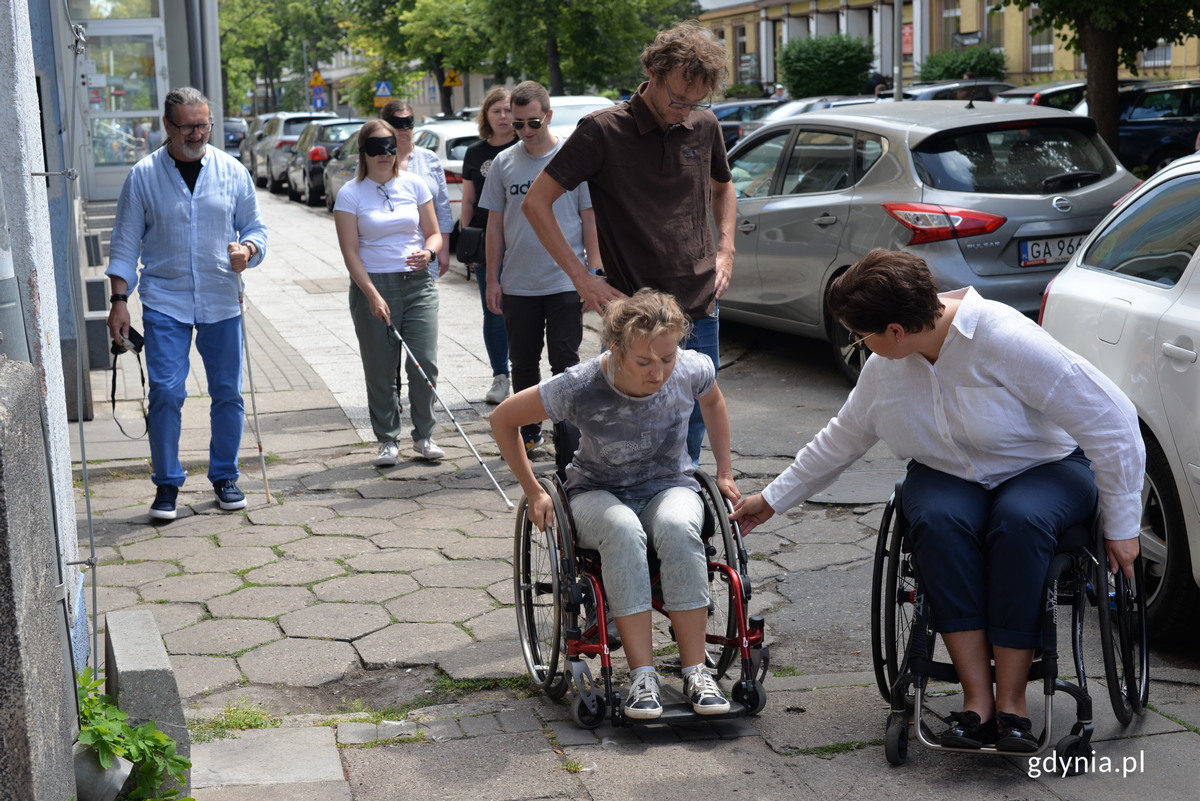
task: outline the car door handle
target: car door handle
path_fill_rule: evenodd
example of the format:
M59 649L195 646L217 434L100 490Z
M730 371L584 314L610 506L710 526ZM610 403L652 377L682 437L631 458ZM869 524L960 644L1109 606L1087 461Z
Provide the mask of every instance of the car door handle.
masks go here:
M738 230L743 233L750 233L757 229L757 225L748 219L743 221L738 225Z
M838 218L833 215L826 214L813 220L814 224L822 227L834 224L837 222Z
M1161 350L1163 355L1175 360L1193 363L1197 363L1197 354L1195 351L1186 349L1164 341Z

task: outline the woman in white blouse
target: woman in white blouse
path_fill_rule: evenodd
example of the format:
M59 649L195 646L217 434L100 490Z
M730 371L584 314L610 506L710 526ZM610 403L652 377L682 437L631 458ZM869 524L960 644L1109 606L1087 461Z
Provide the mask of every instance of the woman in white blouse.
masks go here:
M424 179L432 194L440 231L447 235L454 226L444 166L437 154L425 148L415 146L414 141L415 116L412 108L405 100L393 99L380 109L379 117L390 124L396 133L398 166L401 171L411 172ZM449 266L449 236L443 235L442 245L437 252L438 266L434 277L444 276Z
M386 121L370 120L360 129L358 177L339 191L335 206L335 224L344 260L352 280L349 301L365 374L371 425L380 444L376 464L385 466L397 464L401 427L396 375L403 349L387 328L394 326L432 382L437 380L438 293L429 269L442 245L433 196L424 180L410 172L400 172L396 132ZM434 395L410 357L405 363L413 428L411 432L415 454L425 459L439 459L445 454L433 441Z
M897 457L910 459L902 501L930 605L932 627L942 635L963 687L963 710L950 716L941 744L969 749L993 742L1000 751L1031 752L1039 746L1026 711L1025 687L1035 648L1040 644L1040 591L1060 530L1089 519L1099 497L1110 569L1131 575L1138 547L1144 453L1134 406L1110 380L1014 309L983 298L971 288L939 294L924 260L907 253L875 249L833 283L827 301L831 315L852 331L873 352L842 409L762 493L742 499L733 515L745 532L819 492L881 439ZM989 659L996 661L994 693Z

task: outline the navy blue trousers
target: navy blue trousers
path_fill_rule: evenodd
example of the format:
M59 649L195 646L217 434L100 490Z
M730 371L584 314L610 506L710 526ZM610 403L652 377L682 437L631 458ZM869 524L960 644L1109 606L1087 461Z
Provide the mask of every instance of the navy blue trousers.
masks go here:
M1061 530L1089 520L1093 513L1097 494L1089 460L1079 450L1060 461L1034 467L989 490L980 485L945 474L914 461L909 464L902 495L903 511L909 522L916 561L929 602L932 628L940 634L984 629L990 644L1015 649L1032 649L1041 645L1041 589Z

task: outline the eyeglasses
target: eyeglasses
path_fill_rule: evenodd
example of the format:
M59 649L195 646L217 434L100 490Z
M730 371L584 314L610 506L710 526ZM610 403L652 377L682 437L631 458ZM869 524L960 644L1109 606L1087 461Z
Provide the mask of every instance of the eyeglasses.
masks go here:
M396 155L397 151L397 142L395 136L388 136L384 137L368 137L365 141L362 148L362 152L369 157L374 157L386 155Z
M393 213L395 211L395 207L390 197L388 189L383 185L377 185L377 192L383 199L389 213Z
M711 108L712 103L696 103L678 102L674 100L668 82L664 79L662 81L667 93L669 102L668 106L675 109L685 110L706 109Z
M855 348L862 345L868 339L877 332L871 332L857 339L850 343L849 348Z
M527 125L533 130L539 130L542 126L545 118L532 118L534 119L522 120L513 120L511 124L514 129L518 131L522 130Z
M179 125L168 118L168 122L174 127L186 136L190 136L194 133L206 134L211 131L213 124L211 120L207 123Z
M395 116L389 117L387 121L397 130L406 130L414 128L415 124L415 117L411 116Z

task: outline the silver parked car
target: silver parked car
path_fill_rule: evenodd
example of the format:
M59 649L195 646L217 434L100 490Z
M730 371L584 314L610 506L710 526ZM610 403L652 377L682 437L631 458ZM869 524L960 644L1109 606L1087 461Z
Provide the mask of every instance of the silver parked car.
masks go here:
M1200 340L1200 155L1178 159L1133 192L1095 231L1047 290L1042 324L1055 338L1093 363L1126 393L1137 409L1147 454L1140 540L1145 570L1144 591L1150 635L1164 644L1193 642L1200 613L1200 364L1197 359Z
M1093 120L1055 109L1014 105L916 101L855 106L811 112L767 125L742 140L729 155L737 197L736 254L731 286L721 301L722 315L729 319L826 340L834 345L843 374L853 383L868 352L826 313L824 298L831 281L873 248L905 249L927 260L942 290L973 286L984 295L1035 316L1046 284L1117 200L1133 188L1138 181L1121 167L1098 135Z
M280 112L267 121L262 131L255 135L257 141L252 145L254 166L252 174L258 187L268 187L271 193L282 193L287 180L287 162L291 155L292 149L300 134L310 121L317 119L336 118L336 114L329 112L300 112L294 113Z

